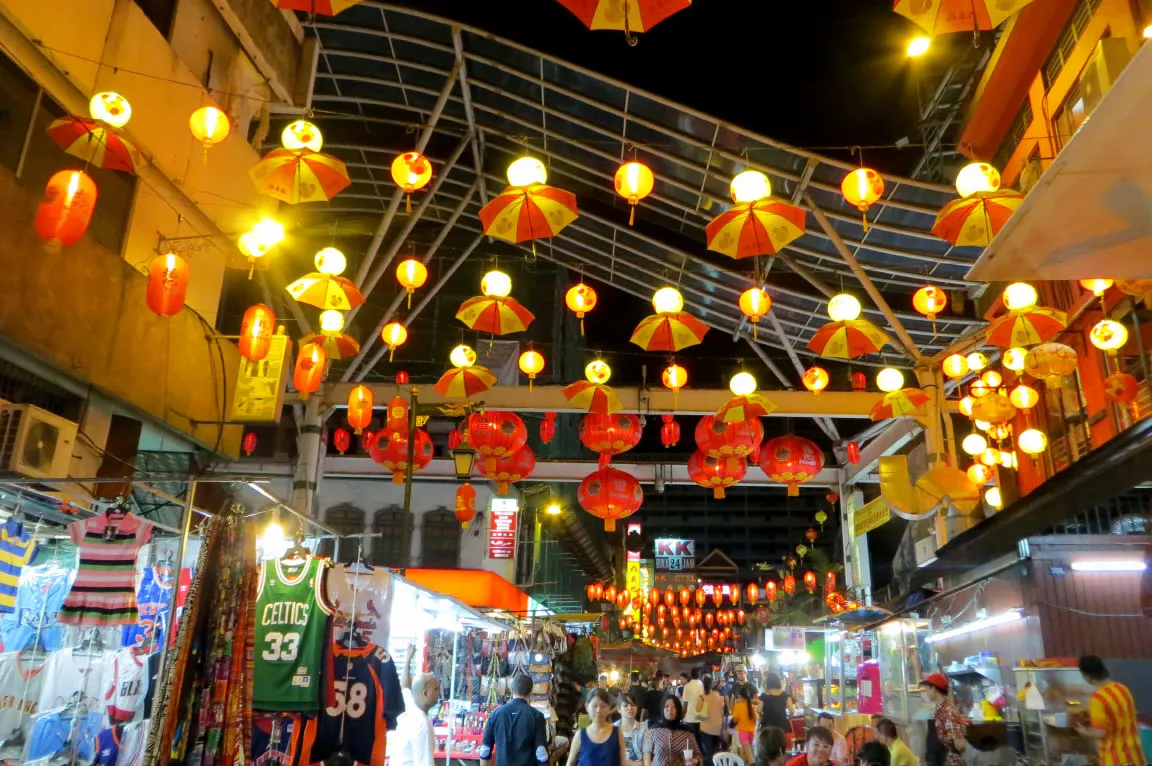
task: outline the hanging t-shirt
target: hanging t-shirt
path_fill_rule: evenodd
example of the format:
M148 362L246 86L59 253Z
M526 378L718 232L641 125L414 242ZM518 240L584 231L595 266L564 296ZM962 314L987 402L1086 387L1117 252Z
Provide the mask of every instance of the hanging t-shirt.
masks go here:
M35 552L36 545L17 517L13 515L0 528L0 612L14 612L21 570Z
M137 623L122 628L122 644L126 647L152 645L161 646L167 630L173 587L171 571L149 566L142 575L137 593Z
M174 645L178 627L185 607L195 572L194 568L190 567L181 569L178 580L175 601L175 612L169 611L172 616L168 633L168 643L169 647Z
M39 646L52 653L63 647L65 628L57 623L57 616L62 607L75 573L75 547L69 544L50 552L42 546L31 564L22 569L16 601L16 608L12 613L0 614L0 640L4 651L17 651Z
M42 666L32 666L17 651L0 655L0 757L10 756L8 742L19 742L16 735L22 732L25 742L31 733L32 718L38 711L44 677ZM19 754L23 745L15 744L15 755Z
M69 648L54 653L42 672L44 677L39 706L42 713L73 703L78 694L82 709L89 711L100 711L104 700L102 684L105 653L81 654Z
M121 515L106 511L91 518L72 523L68 528L70 537L80 548L79 570L58 619L61 624L104 627L134 624L137 620L134 576L136 557L139 549L150 537L154 525L129 513Z
M327 593L335 608L333 620L334 635L340 637L348 630L351 614L355 611L355 621L361 637L366 641L386 647L388 636L388 602L391 577L390 572L384 568L369 569L360 571L347 569L343 564L335 564L329 572Z
M121 722L132 720L140 710L147 694L148 680L148 664L147 655L143 655L130 646L116 652L104 662L103 679L104 699L109 720Z
M354 761L366 764L383 764L386 756L387 732L396 727L398 717L406 709L395 665L384 649L371 643L359 648L348 648L334 642L330 646L326 660L325 702L318 723L318 731L309 754L312 762L320 761L346 748Z

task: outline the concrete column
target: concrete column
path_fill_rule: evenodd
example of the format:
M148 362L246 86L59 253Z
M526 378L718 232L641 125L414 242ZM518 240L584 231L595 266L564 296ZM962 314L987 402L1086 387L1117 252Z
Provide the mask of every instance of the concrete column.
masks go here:
M422 565L422 537L423 535L422 524L423 511L417 511L413 509L408 517L412 526L410 538L409 552L407 565L411 567L418 567Z
M302 513L315 515L316 479L321 452L321 433L323 425L322 411L323 403L322 397L310 396L303 408L303 417L298 426L297 444L298 454L294 474L292 498L292 507Z

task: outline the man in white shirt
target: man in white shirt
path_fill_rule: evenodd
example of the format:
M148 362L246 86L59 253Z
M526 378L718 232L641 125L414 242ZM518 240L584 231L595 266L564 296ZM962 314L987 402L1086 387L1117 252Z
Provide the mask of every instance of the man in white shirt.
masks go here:
M685 712L684 719L685 726L694 734L699 741L700 725L707 717L707 711L697 711L697 702L704 693L703 685L700 679L700 668L692 668L690 672L690 679L683 689L683 704Z
M413 645L409 650L402 678L405 711L398 717L396 731L389 736L388 755L391 766L435 766L434 758L435 742L433 728L427 712L440 700L440 683L435 676L424 674L413 677L411 671L416 649Z

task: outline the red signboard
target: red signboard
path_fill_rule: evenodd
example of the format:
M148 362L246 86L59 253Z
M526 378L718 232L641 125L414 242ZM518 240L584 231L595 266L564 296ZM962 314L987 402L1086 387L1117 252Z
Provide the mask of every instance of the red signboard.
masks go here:
M518 503L513 499L495 498L491 502L488 557L492 559L514 559L517 527Z

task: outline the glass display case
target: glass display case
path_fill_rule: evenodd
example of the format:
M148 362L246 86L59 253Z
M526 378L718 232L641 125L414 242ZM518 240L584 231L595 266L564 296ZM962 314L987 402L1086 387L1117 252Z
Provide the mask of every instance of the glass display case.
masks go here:
M935 667L934 654L930 645L923 641L929 630L929 620L908 618L893 620L881 626L876 634L876 658L879 662L883 714L897 722L905 723L930 717L931 711L924 707L920 687L920 680Z
M1094 743L1078 734L1075 728L1078 720L1087 714L1094 689L1084 681L1077 667L1053 667L1049 668L1018 668L1014 670L1018 695L1021 699L1018 709L1026 756L1029 762L1060 763L1069 755L1095 757Z
M859 687L858 670L864 661L875 655L875 634L870 632L835 630L826 635L825 676L827 683L824 702L827 707L842 712L857 712Z

